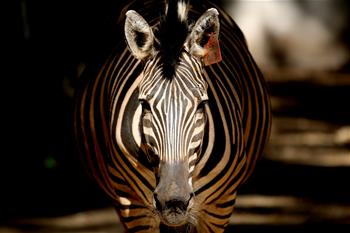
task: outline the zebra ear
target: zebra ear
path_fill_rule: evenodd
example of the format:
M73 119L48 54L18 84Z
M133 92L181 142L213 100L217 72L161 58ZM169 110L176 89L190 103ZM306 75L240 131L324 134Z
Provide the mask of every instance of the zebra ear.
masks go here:
M154 54L154 36L153 32L151 28L144 18L135 11L130 9L126 14L126 19L124 29L126 40L129 48L134 57L141 60L148 58Z
M199 18L193 27L191 32L187 39L185 44L185 48L192 54L198 57L203 57L209 52L205 46L209 41L210 37L215 36L213 37L218 38L220 25L219 20L219 15L218 11L214 8L210 8Z

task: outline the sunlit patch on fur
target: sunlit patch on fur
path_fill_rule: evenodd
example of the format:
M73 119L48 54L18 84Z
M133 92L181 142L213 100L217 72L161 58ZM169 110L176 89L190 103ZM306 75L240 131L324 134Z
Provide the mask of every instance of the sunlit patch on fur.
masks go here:
M131 205L131 201L128 199L124 197L119 197L119 202L123 205Z

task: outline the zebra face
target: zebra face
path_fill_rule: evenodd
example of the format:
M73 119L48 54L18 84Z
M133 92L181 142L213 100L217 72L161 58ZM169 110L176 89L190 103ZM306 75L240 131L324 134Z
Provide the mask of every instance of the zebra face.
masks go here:
M203 57L208 53L202 42L208 39L208 34L218 34L219 26L218 11L212 8L205 12L190 30L186 27L179 38L180 42L168 37L166 32L159 38L154 36L152 28L148 24L136 11L130 11L126 13L125 33L128 46L134 57L144 62L144 68L139 86L139 100L142 107L142 114L140 122L141 142L141 148L145 153L155 174L157 182L154 192L154 210L164 224L171 226L179 226L188 223L196 223L193 208L197 199L193 196L192 176L197 159L200 155L206 123L206 114L208 107L206 103L208 99L207 89L208 87L203 74ZM167 19L165 27L171 30L172 25L180 27L187 25L187 10L184 5L178 4L178 19Z
M183 223L190 217L188 216L193 200L192 175L202 143L206 122L206 101L208 100L207 89L207 84L204 79L202 72L202 66L201 61L184 51L180 57L179 62L174 75L171 79L164 77L162 71L163 67L159 58L156 57L147 63L143 72L143 78L139 86L139 99L142 106L141 128L142 136L142 146L154 167L157 180L157 186L154 192L154 205L161 217L163 221L169 225L178 225Z

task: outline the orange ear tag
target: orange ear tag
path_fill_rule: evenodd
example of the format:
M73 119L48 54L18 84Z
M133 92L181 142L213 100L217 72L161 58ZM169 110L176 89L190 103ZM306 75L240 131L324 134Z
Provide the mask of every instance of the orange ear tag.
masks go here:
M204 57L204 65L206 66L214 64L220 62L222 59L220 47L218 37L218 35L214 33L211 33L208 41L207 44L204 45L204 48L208 51L206 55Z

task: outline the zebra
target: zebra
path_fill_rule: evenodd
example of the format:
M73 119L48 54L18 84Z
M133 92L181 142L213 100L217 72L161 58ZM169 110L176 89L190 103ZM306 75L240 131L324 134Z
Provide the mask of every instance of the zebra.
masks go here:
M248 179L261 155L269 137L271 118L268 90L262 74L248 50L244 36L237 25L224 11L214 4L206 1L194 2L169 0L165 3L158 1L150 0L130 3L123 9L120 24L124 29L125 40L120 41L96 75L83 80L76 95L75 118L75 133L79 150L87 171L112 201L126 232L158 232L175 230L179 232L223 232L227 226L235 205L238 188Z

